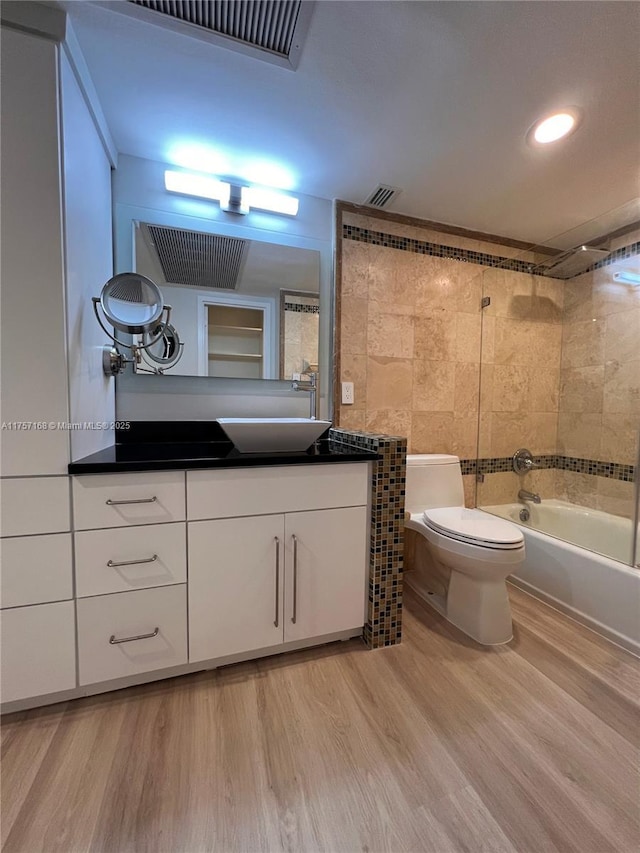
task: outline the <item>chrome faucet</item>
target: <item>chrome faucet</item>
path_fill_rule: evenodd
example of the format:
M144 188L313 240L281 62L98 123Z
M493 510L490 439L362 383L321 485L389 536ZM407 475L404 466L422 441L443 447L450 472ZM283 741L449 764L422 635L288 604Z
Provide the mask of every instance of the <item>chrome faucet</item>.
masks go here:
M541 499L539 494L530 492L526 490L522 489L518 493L518 499L525 502L528 501L532 502L535 504L541 504Z
M310 378L309 381L294 380L291 385L292 391L304 391L309 392L310 398L310 419L318 419L318 408L319 398L317 393L318 389L317 383L318 373L312 372L308 374Z

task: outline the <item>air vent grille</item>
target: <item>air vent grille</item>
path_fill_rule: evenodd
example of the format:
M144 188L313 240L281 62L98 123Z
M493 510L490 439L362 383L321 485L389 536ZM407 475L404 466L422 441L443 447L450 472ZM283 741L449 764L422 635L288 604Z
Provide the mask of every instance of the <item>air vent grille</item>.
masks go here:
M379 184L366 200L364 204L379 208L383 208L387 206L398 196L401 191L400 188L386 185Z
M302 5L302 0L195 0L128 0L135 5L140 6L174 19L202 28L208 31L287 58L291 51L294 34Z
M241 274L248 246L248 241L241 239L171 228L147 225L149 235L154 245L167 283L204 288L235 290Z

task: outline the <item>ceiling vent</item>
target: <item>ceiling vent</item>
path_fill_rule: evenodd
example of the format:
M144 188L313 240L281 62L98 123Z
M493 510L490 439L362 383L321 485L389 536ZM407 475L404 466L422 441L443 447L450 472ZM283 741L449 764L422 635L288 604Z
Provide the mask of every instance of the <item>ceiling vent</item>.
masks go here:
M302 48L311 19L314 4L313 0L195 0L127 0L127 2L110 2L102 4L116 11L131 15L147 22L239 52L294 70L297 68Z
M235 290L242 272L249 244L247 240L180 229L146 225L151 244L156 252L167 283L202 288Z
M401 193L401 188L380 184L375 189L365 201L364 204L378 208L383 208L389 206L397 197Z

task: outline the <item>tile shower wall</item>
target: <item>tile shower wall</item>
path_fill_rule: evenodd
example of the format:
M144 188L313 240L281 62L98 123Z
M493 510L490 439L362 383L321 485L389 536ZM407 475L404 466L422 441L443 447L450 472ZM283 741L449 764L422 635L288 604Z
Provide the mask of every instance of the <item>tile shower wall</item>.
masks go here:
M558 430L558 454L630 466L635 463L640 422L640 288L617 282L612 277L616 270L627 268L638 269L638 254L631 258L598 268L565 282ZM587 474L582 471L557 471L559 495L572 502L628 517L632 514L633 484L626 479ZM627 245L638 240L638 235L629 235Z
M628 466L633 464L639 423L640 369L637 341L640 336L640 290L613 282L613 272L630 261L628 245L638 240L638 234L618 239L611 247L622 258L567 282L524 272L529 262L542 260L513 248L345 212L343 226L339 363L341 381L354 381L356 405L336 407L340 426L407 435L409 452L450 452L461 456L467 505L475 503L475 456L480 456L485 477L479 488L478 503L485 505L515 501L520 487L623 515L630 513L632 489ZM543 468L518 479L509 468L510 454L523 445L545 458ZM481 310L481 296L491 295L491 305Z
M340 296L340 380L355 383L355 405L338 408L339 425L346 428L407 436L409 452L447 452L474 461L478 451L483 274L490 262L505 264L504 258L520 256L518 269L524 265L521 250L349 213L344 214L347 237L342 239L342 270ZM521 272L492 269L495 294L491 307L493 331L484 356L487 361L499 360L499 380L511 388L509 400L486 390L483 455L509 455L522 445L522 425L533 424L541 428L542 442L531 449L538 453L555 453L561 331L562 287ZM518 351L518 335L524 335L531 354L543 350L553 339L555 394L547 375L538 382ZM396 236L385 246L363 241L363 231ZM467 504L474 502L475 478L471 473L464 476ZM442 256L441 246L455 248L460 259ZM518 396L518 382L526 372L526 396ZM535 318L522 314L534 296Z

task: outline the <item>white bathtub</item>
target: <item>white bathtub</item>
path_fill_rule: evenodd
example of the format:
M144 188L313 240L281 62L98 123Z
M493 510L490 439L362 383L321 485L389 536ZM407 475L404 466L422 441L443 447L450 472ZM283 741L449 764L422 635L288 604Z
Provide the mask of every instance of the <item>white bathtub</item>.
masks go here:
M510 580L516 584L635 653L640 655L640 569L629 567L631 544L631 524L628 520L554 499L543 501L540 505L526 504L531 514L528 523L520 521L519 514L523 507L521 503L482 507L484 511L509 519L525 532L526 558Z

